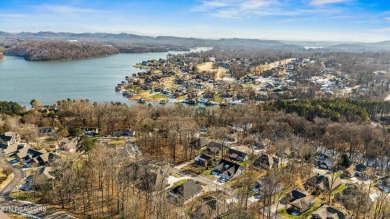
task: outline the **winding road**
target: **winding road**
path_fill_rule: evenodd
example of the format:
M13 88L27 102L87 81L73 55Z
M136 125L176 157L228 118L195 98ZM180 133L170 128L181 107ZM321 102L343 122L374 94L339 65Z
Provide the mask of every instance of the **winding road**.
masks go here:
M30 202L12 199L10 196L11 191L17 187L21 182L24 177L24 173L23 170L14 167L2 159L0 162L0 167L8 167L13 171L14 177L12 181L5 187L0 191L0 205L1 209L0 210L13 211L18 214L19 214L33 218L38 219L44 218L45 219L76 219L72 216L66 212L62 210L55 209L47 206L44 206Z

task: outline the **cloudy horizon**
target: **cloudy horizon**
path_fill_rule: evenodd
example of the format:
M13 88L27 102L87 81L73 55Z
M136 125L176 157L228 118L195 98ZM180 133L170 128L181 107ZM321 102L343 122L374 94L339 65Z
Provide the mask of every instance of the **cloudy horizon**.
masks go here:
M111 2L99 1L73 0L69 1L40 0L20 0L14 1L0 0L0 31L11 32L34 32L45 31L82 33L86 32L125 33L132 33L152 36L165 35L183 37L192 37L213 39L224 38L244 38L273 40L322 41L341 41L376 42L390 40L390 4L383 1L372 2L367 0L228 0L190 0L186 1L174 0L168 2L156 0L109 1Z

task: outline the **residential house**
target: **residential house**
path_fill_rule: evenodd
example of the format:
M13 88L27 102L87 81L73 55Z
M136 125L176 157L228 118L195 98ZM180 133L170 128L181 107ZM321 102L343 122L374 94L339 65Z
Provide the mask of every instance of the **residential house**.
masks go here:
M190 148L199 150L203 148L204 147L206 147L206 152L209 152L209 154L213 154L212 152L210 153L210 151L207 151L207 147L210 142L210 140L209 142L206 138L200 137L199 138L195 138L190 142L189 146Z
M168 185L167 177L169 176L169 172L170 166L168 163L152 161L153 160L141 160L132 164L128 168L129 174L133 183L133 185L142 190L149 191L154 191L162 189Z
M291 202L290 205L289 209L293 211L297 212L300 214L304 213L305 212L314 206L316 203L315 199L312 196L308 195L302 198L298 199L297 199Z
M354 184L347 184L346 188L336 194L334 199L348 210L355 210L356 204L357 203L365 203L360 205L359 210L360 213L368 213L371 209L373 206L373 202L370 197L368 193L367 194L364 190L362 185Z
M50 161L54 156L54 154L50 153L48 153L45 149L37 150L31 149L30 146L26 145L23 148L19 149L17 153L16 154L16 158L20 160L25 160L29 162L40 166L41 165L50 165Z
M370 173L372 169L363 164L357 164L355 167L356 172L355 174L356 176L361 178L362 179L369 179L371 174Z
M350 167L344 170L343 171L341 175L339 176L342 178L351 178L355 176L356 172L355 168L354 166L350 166Z
M201 199L200 202L195 205L194 210L190 213L191 219L198 219L217 218L217 216L224 212L226 212L227 208L227 206L219 200L212 196L206 196Z
M219 179L222 181L228 181L239 175L243 172L243 167L236 163L230 161L224 160L226 159L221 159L219 163L216 167L216 170L219 176Z
M6 145L4 146L2 150L5 155L12 155L16 153L19 148L19 145L15 143L14 144Z
M309 194L303 191L296 189L293 190L285 195L280 201L281 203L286 205L294 201L305 197L309 195Z
M248 160L249 156L247 153L240 151L230 148L229 147L228 154L230 159L237 162L242 162Z
M32 176L32 183L31 185L34 190L50 189L53 185L53 183L54 179L56 178L49 173L52 171L51 167L45 167L47 166L43 167L36 173L36 174Z
M386 192L390 192L390 176L384 176L386 177L379 178L377 182L377 187L381 190Z
M81 128L81 129L85 135L92 136L98 135L99 133L98 128L90 127L85 127Z
M68 140L60 143L59 146L59 150L72 153L76 152L77 148L77 145L78 143L76 138L73 139L69 140Z
M363 179L368 179L370 176L369 171L370 173L370 168L367 168L365 165L361 164L357 164L359 165L351 166L342 172L341 177L344 178L348 178L355 177L353 176L359 177Z
M223 152L223 145L220 143L214 142L216 141L213 141L209 142L206 146L206 153L207 153L214 156L220 156Z
M195 163L201 166L205 166L206 167L208 166L212 166L213 160L214 159L210 156L205 154L202 154L200 155L195 158Z
M202 193L202 186L197 182L192 180L188 180L182 184L177 186L169 191L167 199L172 203L176 205L181 205L183 204L187 201Z
M119 137L134 137L135 135L135 131L131 129L123 129L116 131L116 133L114 135L114 136Z
M339 187L342 183L339 177L333 177L329 175L317 175L308 179L304 184L305 189L310 192L317 194L332 191Z
M330 170L333 169L335 161L329 157L323 160L319 160L318 163L318 167L324 169Z
M276 194L282 191L283 187L279 184L274 183L276 182L271 178L266 176L265 177L261 177L260 179L256 181L256 186L251 190L256 193L255 197L260 198L265 198Z
M24 145L23 147L18 150L16 154L16 158L20 160L25 159L27 157L28 153L31 148L29 145Z
M348 217L348 216L345 212L341 211L329 206L330 205L324 205L322 206L312 213L312 218L315 219L347 219Z
M255 159L254 163L254 167L257 168L264 169L268 169L277 168L279 163L279 159L278 157L267 154L262 154L257 158Z
M5 148L12 144L17 144L19 143L21 139L20 140L20 135L16 133L12 132L7 132L5 133L0 135L0 147L4 149Z
M51 135L55 133L55 129L51 127L40 127L39 129L38 127L39 134L42 135Z

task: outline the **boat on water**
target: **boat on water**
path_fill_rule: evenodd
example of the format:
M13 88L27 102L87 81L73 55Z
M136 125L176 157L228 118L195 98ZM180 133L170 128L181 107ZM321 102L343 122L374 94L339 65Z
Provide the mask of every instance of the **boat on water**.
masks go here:
M137 102L140 103L145 103L146 102L145 98L140 98L140 100L139 98Z

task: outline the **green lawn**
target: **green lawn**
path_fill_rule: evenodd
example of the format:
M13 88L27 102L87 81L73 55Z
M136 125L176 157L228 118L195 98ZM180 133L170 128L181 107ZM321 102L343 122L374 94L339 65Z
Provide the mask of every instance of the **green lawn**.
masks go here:
M184 179L180 180L174 183L173 186L176 187L186 182L187 180L188 179Z
M214 169L210 169L205 171L200 175L202 175L210 179L211 180L216 180L217 178L217 176L211 175L211 173L213 170Z
M13 190L10 195L10 197L18 200L29 201L35 203L39 203L41 200L41 193L38 192L26 191Z
M316 204L311 208L309 210L298 216L294 216L287 213L286 208L282 209L278 214L284 218L289 219L306 219L316 210L320 207L322 203L321 200L317 199L316 200Z
M190 165L187 165L181 168L183 170L188 171L190 172L198 175L201 174L206 171L206 167L200 166L193 166L192 164L188 164Z
M343 184L341 184L338 188L333 191L332 192L332 197L331 198L333 199L335 194L339 193L340 192L346 188L346 186L343 182Z
M166 99L166 96L165 96L161 94L154 94L150 96L146 99L157 100Z
M117 138L119 139L111 140L107 142L109 145L122 146L126 144L126 140L125 142L124 138Z

